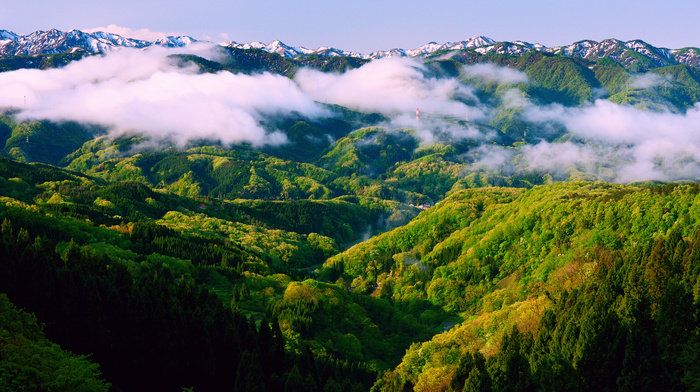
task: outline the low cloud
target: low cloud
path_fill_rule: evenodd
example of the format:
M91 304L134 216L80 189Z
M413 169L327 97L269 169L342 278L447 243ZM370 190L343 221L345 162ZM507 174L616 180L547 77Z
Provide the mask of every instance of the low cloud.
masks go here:
M643 89L648 89L654 87L660 86L672 81L673 79L672 74L660 75L652 72L648 72L640 75L631 75L628 82L630 87L634 88Z
M197 66L183 66L168 58L170 54L185 52L208 58L219 56L213 45L201 45L177 50L155 47L145 51L126 49L99 56L92 56L58 69L42 70L19 70L0 74L0 107L21 108L17 116L21 120L75 121L102 125L116 134L127 132L142 132L152 137L176 141L181 145L192 139L211 139L229 143L247 142L256 145L277 145L287 142L287 137L280 131L266 131L261 124L266 117L296 113L312 118L332 115L320 103L331 103L369 112L380 112L390 117L389 128L418 128L424 142L441 139L448 135L455 139L484 138L483 134L471 126L461 125L468 117L472 121L484 120L485 114L482 109L470 106L454 99L478 101L469 87L460 84L454 79L442 79L430 76L421 63L406 59L390 59L373 61L358 69L341 74L331 74L305 69L298 71L294 81L279 75L269 74L247 75L224 72L213 74L200 72ZM421 110L421 122L416 123L415 108Z
M463 123L467 121L484 121L488 117L482 106L470 106L463 102L470 102L478 104L479 100L470 87L460 83L455 78L440 78L432 76L423 64L414 59L394 57L372 61L359 68L341 74L325 73L305 68L297 72L295 80L303 91L319 102L337 104L357 110L369 112L378 112L390 117L390 122L384 125L390 129L399 128L414 128L423 145L445 140L486 139L490 136L480 131L476 127Z
M440 142L441 143L448 143L468 140L482 142L494 139L496 135L494 131L487 130L483 130L476 126L471 124L465 124L463 125L455 123L450 124L440 121L430 122L423 122L414 128L414 135L420 139L420 145L425 146Z
M543 140L537 143L514 148L494 146L483 146L472 158L474 168L485 168L511 173L533 172L550 173L555 179L578 178L599 179L624 183L651 180L700 180L700 103L682 113L641 111L633 107L598 99L593 103L579 107L566 107L556 104L541 106L530 104L523 110L522 116L527 121L542 128L556 124L570 134L570 141L557 143Z
M22 70L0 73L0 107L19 107L23 109L16 116L23 120L73 121L103 125L114 132L143 132L153 137L170 139L182 144L191 139L203 138L217 140L227 144L245 142L255 145L277 145L288 141L281 131L267 132L260 124L264 116L297 112L311 117L325 115L325 110L306 95L292 82L285 77L268 73L254 76L224 72L213 74L199 73L196 66L180 67L166 56L174 52L161 48L146 51L127 49L101 56L93 56L58 69L44 70ZM196 54L206 55L204 48L198 47ZM26 96L26 108L21 102Z
M509 84L528 83L528 78L526 74L520 71L511 68L498 66L488 63L477 64L464 66L462 70L465 76L477 78L490 82L495 82L499 84Z
M512 88L505 91L502 97L502 101L503 105L507 108L521 108L525 107L530 106L530 101L521 90Z
M463 116L467 111L467 105L453 99L458 97L476 99L471 89L461 84L457 80L431 77L421 63L409 58L387 58L370 62L359 68L348 71L342 74L326 73L305 68L297 72L295 80L303 91L317 101L336 104L363 111L376 112L391 116L396 116L414 113L417 107L421 112L443 115Z
M308 69L300 69L293 80L275 74L244 75L227 72L203 73L194 65L182 67L167 56L184 51L152 47L147 51L126 49L101 56L91 56L58 69L42 70L22 70L0 73L0 106L18 109L17 117L21 120L75 121L103 125L114 133L137 132L183 144L190 139L214 139L226 144L246 142L257 146L287 143L284 132L266 130L261 124L267 117L297 113L312 119L331 115L320 103L336 104L367 112L379 112L389 117L388 128L413 128L423 145L446 140L494 141L497 135L478 123L487 123L496 101L481 103L470 87L459 83L457 79L435 77L417 60L402 58L376 60L342 74L331 74ZM469 170L496 170L508 175L531 172L550 173L555 179L594 178L625 183L646 180L700 180L700 103L682 113L646 111L600 99L577 108L555 104L538 106L516 89L505 90L499 103L507 108L517 108L518 115L543 137L529 145L511 147L483 144L470 150L464 157ZM516 70L479 65L464 68L466 74L500 83L527 83L527 77ZM632 81L637 86L657 86L671 79L646 73ZM184 52L210 58L217 55L212 46L194 46ZM421 111L420 121L415 118L416 107Z
M630 106L617 104L606 100L597 100L592 104L573 108L559 105L539 106L531 106L525 111L524 116L528 121L537 122L560 122L572 133L581 139L591 139L609 144L630 144L634 145L653 140L668 140L675 144L700 144L700 133L696 131L700 125L700 105L696 105L682 114L667 112L661 112L643 111Z

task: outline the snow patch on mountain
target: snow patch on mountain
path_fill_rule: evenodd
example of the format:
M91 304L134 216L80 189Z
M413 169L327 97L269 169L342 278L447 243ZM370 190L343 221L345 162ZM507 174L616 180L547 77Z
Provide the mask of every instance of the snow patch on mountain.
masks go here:
M519 44L508 42L504 42L496 44L480 47L475 49L476 52L484 55L489 53L496 54L505 54L515 56L520 56L531 51L535 50L530 47Z

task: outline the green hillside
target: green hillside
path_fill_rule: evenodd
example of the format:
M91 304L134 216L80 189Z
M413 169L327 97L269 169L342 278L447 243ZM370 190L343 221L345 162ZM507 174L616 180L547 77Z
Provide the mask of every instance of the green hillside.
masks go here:
M698 187L694 185L642 188L614 186L602 183L569 183L535 188L529 191L483 190L457 193L404 227L379 236L330 259L324 267L365 290L390 286L398 303L424 300L456 314L463 320L455 328L409 350L400 366L379 384L381 390L395 390L397 385L413 385L414 390L442 390L464 384L474 365L468 356L475 352L488 357L488 377L495 390L511 390L517 382L533 387L573 390L616 388L616 384L642 382L626 375L642 366L653 366L657 373L647 383L669 378L682 391L698 369L679 358L693 354L688 346L697 330L697 310L691 310L678 321L671 346L663 328L669 328L669 314L680 309L695 309L698 296L692 246L696 235ZM654 363L622 361L636 349L633 344L645 344L644 349L655 352ZM598 343L612 333L623 333L619 346L602 349ZM507 374L512 355L522 355L520 376ZM369 259L365 254L375 254L371 269L353 261ZM565 380L553 380L550 371L565 371ZM598 361L611 361L605 369L592 365ZM654 336L651 341L638 341L644 333ZM571 317L580 320L571 331ZM507 344L519 345L512 354ZM688 375L684 382L675 374ZM551 360L559 365L551 370ZM447 232L435 232L439 226Z
M119 293L101 294L100 311L79 328L65 329L64 315L85 319L84 312L99 306L80 290L110 290L112 279L134 282L131 297L145 290L178 290L201 288L200 300L225 306L255 322L262 335L264 320L274 320L292 363L310 354L317 366L330 366L336 377L300 370L301 365L263 370L283 380L310 377L316 385L333 385L349 365L358 390L368 389L377 376L376 390L394 390L411 385L414 390L448 390L480 380L498 390L511 390L515 385L572 390L640 385L635 372L657 369L646 385L654 386L667 378L677 391L689 388L696 376L692 363L697 310L674 317L680 309L695 309L698 296L694 250L700 190L696 185L621 186L606 183L568 182L525 189L487 188L457 191L410 222L339 253L338 242L322 234L314 215L329 216L328 228L336 228L346 218L349 231L387 203L377 199L372 206L352 200L330 202L210 201L157 192L137 182L112 183L48 166L2 161L3 235L6 250L4 287L11 301L37 314L47 325L47 336L76 353L93 353L108 383L133 386L123 373L129 370L108 359L115 349L100 348L119 335L96 335L83 328L110 328L110 313L119 311ZM64 273L75 283L88 285L72 294L80 307L71 311L51 293L63 286ZM98 287L90 283L92 274L110 265L116 268ZM246 351L231 359L238 366L262 351ZM614 334L616 344L603 351L597 341ZM38 285L44 286L45 296L26 296ZM204 385L192 379L177 378L178 385ZM603 372L591 363L610 361ZM146 312L131 318L150 323ZM571 331L571 319L583 320ZM642 355L646 362L624 358ZM211 386L229 383L219 378ZM179 366L175 357L166 366ZM327 258L323 266L308 267Z

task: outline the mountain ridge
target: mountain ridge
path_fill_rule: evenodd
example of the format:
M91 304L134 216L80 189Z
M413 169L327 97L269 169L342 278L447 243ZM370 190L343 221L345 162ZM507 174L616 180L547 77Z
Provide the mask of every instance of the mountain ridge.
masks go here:
M521 41L497 41L484 36L478 36L460 41L450 41L442 44L431 42L413 49L397 48L376 51L366 54L325 46L314 49L288 45L277 39L267 44L262 42L240 43L233 41L218 43L221 47L247 50L256 49L276 54L288 59L298 59L312 56L329 57L341 56L370 60L391 57L427 57L439 52L446 52L462 50L472 50L482 55L493 54L501 54L519 56L532 52L541 52L594 61L604 58L609 58L627 68L641 67L649 69L678 64L700 68L700 49L695 47L687 47L675 49L657 47L639 39L624 41L612 38L601 41L583 40L564 46L549 47L536 43ZM209 43L186 36L168 36L153 41L139 40L105 32L86 33L75 29L65 32L55 29L45 31L37 31L27 35L22 35L6 30L0 30L0 58L22 55L34 55L81 51L95 54L108 52L125 47L143 49L153 46L170 47L185 47L195 43Z
M154 41L148 41L124 37L117 34L103 32L87 33L74 29L65 32L55 29L45 31L37 31L27 35L21 35L5 30L0 30L0 58L21 55L29 55L52 54L67 52L84 51L95 54L108 52L120 48L134 48L141 49L156 45L164 47L184 47L200 41L188 36L172 36L164 37Z

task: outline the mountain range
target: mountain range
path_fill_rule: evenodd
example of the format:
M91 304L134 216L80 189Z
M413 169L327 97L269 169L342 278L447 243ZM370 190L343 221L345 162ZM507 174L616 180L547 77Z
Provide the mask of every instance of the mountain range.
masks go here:
M6 30L0 30L0 57L24 55L53 54L67 52L86 51L90 53L104 53L120 48L136 48L141 49L151 46L174 47L183 47L198 41L188 36L174 36L164 37L154 41L147 41L123 37L116 34L102 32L88 33L73 29L67 32L63 32L56 29L45 31L37 31L28 35L19 35Z
M278 54L284 58L297 59L314 56L329 57L341 56L367 60L390 57L427 57L446 52L461 50L472 50L480 54L504 54L514 56L519 56L535 51L595 61L604 58L609 58L627 68L642 64L648 69L680 64L700 68L700 49L695 47L672 49L656 47L641 40L622 41L615 39L607 39L602 41L584 40L565 46L552 47L520 41L498 42L488 37L478 36L461 41L441 43L431 42L413 49L396 48L389 50L381 50L366 54L326 46L313 49L288 45L278 40L266 44L261 42L239 43L232 41L217 44L221 46L240 49L256 49ZM73 29L67 32L52 29L47 31L39 31L26 35L21 35L5 30L0 30L0 58L22 55L33 55L72 52L105 53L124 47L143 49L151 46L174 47L184 47L201 41L188 36L170 36L151 41L128 38L116 34L101 32L88 33Z

